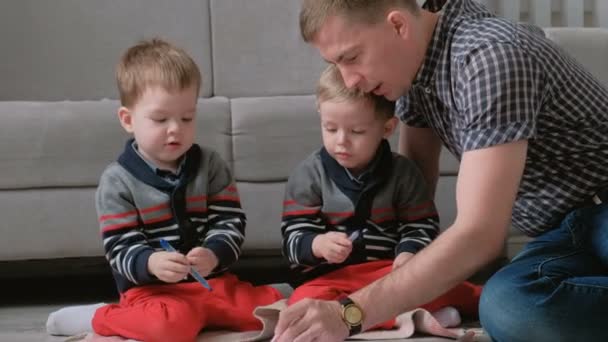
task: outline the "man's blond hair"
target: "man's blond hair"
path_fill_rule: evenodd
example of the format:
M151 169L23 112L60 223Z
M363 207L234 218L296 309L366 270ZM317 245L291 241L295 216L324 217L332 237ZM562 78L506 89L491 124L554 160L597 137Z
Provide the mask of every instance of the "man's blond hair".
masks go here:
M147 88L151 86L159 86L168 91L177 91L186 89L193 85L199 92L201 85L201 73L193 59L183 50L176 47L160 39L156 38L149 40L142 41L128 49L122 57L116 69L116 78L122 106L130 107L138 100Z
M380 21L385 17L389 10L399 8L409 10L411 13L418 14L420 9L416 0L303 0L302 7L300 13L300 30L304 41L309 42L313 41L317 33L329 16L340 16L355 22L370 24L376 23Z
M327 101L369 101L373 106L375 114L380 118L387 119L394 117L395 111L395 103L386 99L385 97L376 95L371 93L365 93L355 88L350 89L345 85L341 74L335 65L330 64L323 72L318 83L316 94L317 100L317 105Z

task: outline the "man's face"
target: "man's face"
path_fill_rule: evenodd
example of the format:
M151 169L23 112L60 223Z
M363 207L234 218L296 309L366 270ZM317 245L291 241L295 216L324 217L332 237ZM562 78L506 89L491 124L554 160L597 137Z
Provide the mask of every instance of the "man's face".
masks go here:
M365 92L372 92L393 101L408 92L421 62L416 56L421 55L417 50L417 41L412 37L414 20L407 21L415 17L406 13L400 13L402 21L391 20L387 19L375 24L360 23L354 20L349 20L342 16L330 16L318 32L312 44L318 49L325 60L336 65L340 71L347 87L351 88L355 87Z

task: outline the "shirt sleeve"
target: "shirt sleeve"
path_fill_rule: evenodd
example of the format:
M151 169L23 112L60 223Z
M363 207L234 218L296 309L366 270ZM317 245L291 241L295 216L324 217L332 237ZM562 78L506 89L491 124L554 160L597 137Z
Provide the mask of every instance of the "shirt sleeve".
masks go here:
M208 229L205 235L203 246L212 250L218 259L218 265L215 271L221 271L226 269L238 259L241 253L241 247L244 241L245 235L246 217L241 205L239 194L234 179L226 162L213 150L210 158L208 174L209 184L208 203Z
M315 257L312 250L312 243L315 237L328 231L326 223L321 214L322 198L318 172L309 158L297 167L290 176L287 182L283 207L281 230L283 239L282 244L283 253L292 265L313 266L319 265L324 259Z
M439 217L434 203L430 198L426 184L422 174L414 163L410 160L402 158L396 168L403 177L400 177L400 181L396 190L398 224L397 225L397 231L399 234L399 242L395 249L395 255L405 252L416 253L431 243L439 235Z
M142 285L158 281L155 276L149 273L147 268L149 256L155 251L149 245L145 235L141 231L139 214L128 188L111 169L103 174L96 192L96 206L105 255L112 269L135 284Z
M459 140L464 152L512 142L534 138L537 133L537 121L539 110L546 96L544 74L534 57L517 45L492 43L481 46L465 58L457 78L455 99L461 119L458 125Z

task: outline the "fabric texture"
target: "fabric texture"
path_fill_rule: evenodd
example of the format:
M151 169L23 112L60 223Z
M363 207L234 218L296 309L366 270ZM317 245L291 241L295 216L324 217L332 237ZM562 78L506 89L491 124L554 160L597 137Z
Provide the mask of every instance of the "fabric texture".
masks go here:
M608 89L576 60L542 34L541 29L496 17L483 6L472 0L450 0L443 8L424 62L408 94L399 100L396 111L407 125L432 128L451 152L459 159L465 152L520 140L528 140L527 160L518 195L513 210L513 225L530 236L536 236L556 226L567 213L580 206L608 183L607 163L608 159Z
M292 173L288 181L286 188L281 230L283 235L283 253L303 280L313 278L347 265L382 259L393 259L401 252L415 253L429 244L439 234L438 217L434 204L429 197L423 177L413 162L391 151L386 139L380 145L374 158L358 180L352 180L350 173L322 148L301 163ZM312 254L312 242L319 235L331 231L343 232L350 235L358 231L359 237L353 240L353 249L349 257L340 264L330 264Z
M383 260L348 266L316 278L299 286L288 300L288 306L306 298L311 298L327 300L336 300L347 296L383 277L392 271L392 260ZM468 282L464 282L436 299L420 307L432 313L446 307L451 306L457 309L460 314L472 317L476 317L478 313L478 306L482 287ZM394 327L395 319L375 327L382 329L390 329Z
M184 283L172 285L153 285L133 288L121 295L120 303L107 305L97 310L92 320L94 331L98 334L105 336L115 335L148 342L193 342L202 329L214 328L236 331L262 330L262 323L254 317L253 312L256 307L269 305L283 298L279 291L269 286L254 287L250 283L241 281L231 273L208 280L214 291L209 291L197 283Z
M540 342L581 341L608 341L608 333L606 326L606 308L608 304L608 203L584 207L568 214L558 227L543 234L531 242L505 267L492 276L484 287L480 302L480 319L483 326L496 342L513 342L536 341Z
M487 342L491 341L481 328L443 328L431 313L423 309L416 309L399 315L396 320L396 328L391 330L371 331L352 336L348 340L399 340L413 338L415 333L419 333L456 339L462 342ZM263 326L262 330L245 332L213 331L204 332L198 336L197 342L243 342L268 341L273 336L280 312L287 307L287 300L284 299L269 305L256 308L254 314ZM136 340L113 337L105 337L90 333L71 337L67 341L108 342L137 342Z
M244 239L245 215L241 208L237 190L227 165L214 151L194 145L185 153L185 162L178 182L174 184L166 181L154 171L144 159L134 150L133 141L129 140L117 162L110 165L102 174L96 197L96 204L103 243L119 292L123 292L134 286L161 282L148 272L148 260L151 254L162 249L159 241L164 238L183 254L187 254L194 247L200 246L210 249L217 257L219 263L213 273L222 273L239 257L241 245ZM195 281L190 277L185 281Z

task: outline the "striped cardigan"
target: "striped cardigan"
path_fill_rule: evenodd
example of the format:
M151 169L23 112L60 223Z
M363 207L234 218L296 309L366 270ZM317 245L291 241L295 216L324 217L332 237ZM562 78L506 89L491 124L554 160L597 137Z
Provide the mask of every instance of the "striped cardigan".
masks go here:
M108 166L102 174L96 194L96 205L106 259L109 261L119 292L123 292L132 287L162 282L148 272L147 265L151 254L162 249L159 243L161 237L169 242L184 255L195 246L203 246L213 251L220 262L211 277L226 270L240 255L246 221L245 214L241 208L238 193L228 166L214 151L194 145L187 151L177 184L171 184L155 173L151 167L135 151L130 140L117 161ZM189 277L186 281L194 281Z
M434 204L429 198L423 177L413 162L398 154L391 152L388 142L384 140L379 147L377 155L357 181L323 149L312 154L293 171L287 182L281 230L283 237L283 253L301 277L301 281L315 277L347 265L382 259L393 259L401 252L415 253L429 244L439 234L438 217ZM340 265L329 265L325 260L314 256L312 250L312 242L315 237L330 231L350 233L358 230L362 234L353 244L353 253Z

